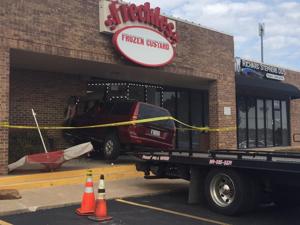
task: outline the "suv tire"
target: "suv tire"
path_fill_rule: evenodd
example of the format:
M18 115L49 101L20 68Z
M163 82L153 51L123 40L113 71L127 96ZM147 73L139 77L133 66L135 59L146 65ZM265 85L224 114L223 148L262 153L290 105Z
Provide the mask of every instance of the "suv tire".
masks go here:
M103 146L103 153L104 159L109 160L116 160L118 157L120 153L120 144L118 136L114 133L110 133L112 134L107 135L104 141Z

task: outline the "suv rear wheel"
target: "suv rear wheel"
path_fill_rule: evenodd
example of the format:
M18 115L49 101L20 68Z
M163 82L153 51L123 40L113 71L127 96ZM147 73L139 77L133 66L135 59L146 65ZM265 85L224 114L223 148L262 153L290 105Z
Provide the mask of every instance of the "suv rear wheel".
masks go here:
M118 136L114 133L112 133L107 136L106 137L104 141L103 148L103 154L105 159L108 160L114 160L118 158L120 151L120 144Z

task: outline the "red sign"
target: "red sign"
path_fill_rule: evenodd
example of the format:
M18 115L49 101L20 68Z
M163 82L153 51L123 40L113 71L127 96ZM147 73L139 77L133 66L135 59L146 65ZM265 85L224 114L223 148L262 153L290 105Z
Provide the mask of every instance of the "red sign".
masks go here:
M152 9L149 2L143 4L138 6L134 4L121 4L116 1L112 1L109 5L109 10L110 14L107 17L105 21L105 26L109 27L111 31L114 31L120 24L128 22L137 22L147 24L157 29L163 35L167 38L172 45L178 44L178 36L175 30L174 23L169 22L168 18L160 14L160 8L158 7Z

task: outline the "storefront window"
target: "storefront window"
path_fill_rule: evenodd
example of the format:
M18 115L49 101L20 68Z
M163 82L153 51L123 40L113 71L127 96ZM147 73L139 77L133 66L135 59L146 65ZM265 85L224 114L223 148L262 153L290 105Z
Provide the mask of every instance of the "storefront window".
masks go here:
M159 106L162 106L162 99L163 87L159 86L154 86L146 84L121 82L115 82L95 81L91 81L88 86L88 93L93 93L102 94L101 101L119 100L134 100L138 101L145 102Z
M147 87L147 103L159 106L161 106L162 101L161 100L161 94L162 90L158 88L152 87Z
M237 102L237 109L238 115L237 119L238 133L238 147L241 148L269 147L278 146L285 146L289 145L289 131L288 124L287 101L282 100L262 99L257 99L250 97L242 96L244 97L238 97Z
M176 116L176 92L174 91L164 91L163 103L163 107L167 109L170 113L172 116Z
M111 85L110 89L109 96L111 100L116 99L127 99L127 91L128 85L126 84L123 85L119 84L113 85L115 84Z
M207 93L199 91L177 90L170 89L163 92L163 107L169 110L171 115L183 122L197 126L201 127L203 126L207 126L208 116L208 97ZM177 130L176 147L179 149L188 150L192 149L198 151L207 150L208 146L208 138L205 138L206 135L199 131L192 131L183 126L176 124L179 128L183 128Z
M260 99L257 99L257 143L258 147L265 147L265 120L264 111L265 113L264 106L264 100Z
M204 125L203 116L204 118L203 111L204 104L203 99L203 93L193 92L191 94L191 104L192 108L191 113L191 124L194 126L199 126L197 127L206 126ZM197 131L192 131L192 149L194 150L198 150L200 149L201 133Z
M286 101L281 101L281 105L282 121L282 145L285 146L289 145L289 135L288 128L287 111L287 105Z
M248 112L248 147L251 148L256 147L256 102L254 98L248 98L247 104Z
M266 142L268 147L274 146L273 137L273 113L272 100L266 100Z
M274 134L275 146L281 146L282 144L282 138L281 121L281 102L279 100L275 100L273 101L274 105Z
M181 89L170 87L165 87L148 84L125 82L112 82L100 80L94 80L89 83L89 93L93 94L97 93L97 100L103 101L120 100L135 100L163 107L167 109L173 117L174 117L185 123L200 127L207 126L208 124L208 93L203 91L190 90L186 89ZM200 131L192 131L183 126L176 124L179 128L176 132L176 148L184 150L197 150L195 151L207 150L209 141L207 133ZM85 110L85 104L81 110ZM95 103L91 102L91 106Z
M143 102L145 102L145 90L144 86L140 85L136 86L138 85L129 85L129 99L131 100L135 100Z
M189 122L189 110L186 109L189 109L189 97L188 92L184 91L178 91L177 94L177 118L181 121L188 124ZM178 130L177 134L178 148L181 149L189 149L190 147L190 131L185 129L179 129ZM180 125L179 126L178 124L179 128L187 128Z

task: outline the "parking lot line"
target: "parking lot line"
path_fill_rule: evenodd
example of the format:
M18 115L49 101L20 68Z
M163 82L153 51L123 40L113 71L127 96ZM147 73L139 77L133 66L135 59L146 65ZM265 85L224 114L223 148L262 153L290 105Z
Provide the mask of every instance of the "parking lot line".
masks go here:
M141 207L150 209L154 210L171 214L178 215L184 217L193 219L197 220L214 224L223 225L230 225L230 224L219 221L214 220L202 217L192 215L175 211L170 210L156 207L143 204L133 202L121 199L116 199L116 201L122 203L131 205Z
M12 224L8 223L2 220L0 220L0 225L14 225Z

